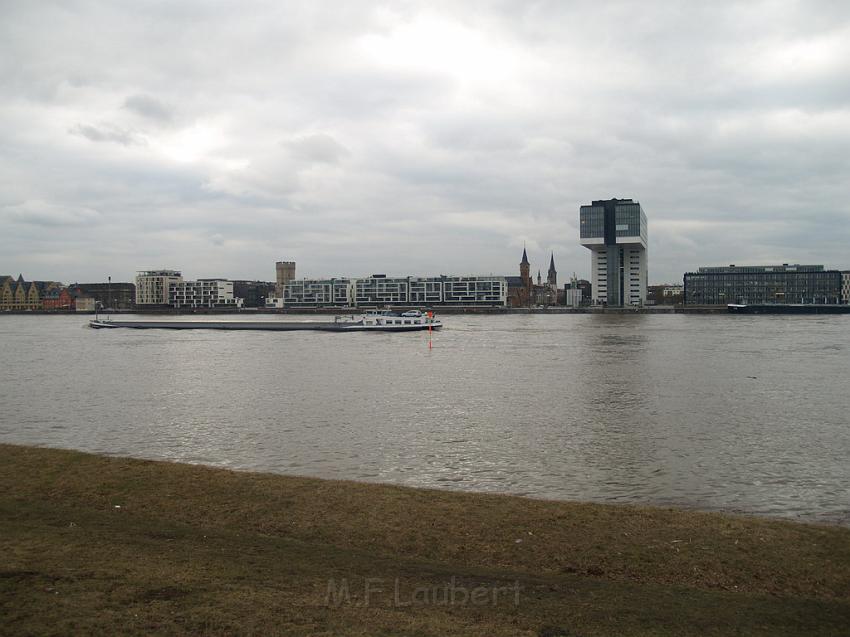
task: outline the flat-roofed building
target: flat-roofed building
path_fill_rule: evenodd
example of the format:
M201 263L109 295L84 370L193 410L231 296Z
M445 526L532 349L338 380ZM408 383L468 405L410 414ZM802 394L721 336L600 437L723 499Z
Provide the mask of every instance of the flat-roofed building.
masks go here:
M355 280L355 290L354 299L356 305L361 306L405 305L409 303L409 278L389 278L382 274L377 274L370 277Z
M137 272L135 283L135 305L166 305L170 304L169 293L171 284L183 281L182 272L174 270L151 270Z
M355 307L412 306L416 307L445 305L460 306L504 306L507 302L507 282L505 277L451 276L427 277L387 277L383 274L363 278L309 279L293 280L284 285L282 296L267 300L267 307Z
M685 273L684 278L684 296L686 304L724 305L729 304L836 304L841 302L842 284L842 273L836 270L827 270L821 265L783 265L700 267L697 272Z
M94 298L97 303L104 309L132 309L135 303L135 286L133 283L121 282L110 282L106 283L75 283L72 287L83 295Z
M503 277L480 277L470 276L468 277L446 277L442 278L443 288L443 296L442 303L446 305L462 305L466 306L485 305L503 306L507 304L507 280Z
M232 281L221 279L201 279L196 281L182 281L171 283L169 290L170 304L176 308L234 308L241 307L241 300L234 296L234 289Z
M842 295L841 302L844 304L850 304L850 271L842 271Z
M648 261L647 251L648 239L647 218L639 202L628 199L614 199L608 200L598 200L580 207L580 240L582 245L591 251L591 282L595 303L611 306L642 305L647 295Z
M410 278L408 282L408 297L411 304L426 305L438 304L443 301L443 282L442 278L436 277L430 277L426 278Z
M281 297L272 300L269 304L274 307L313 307L332 306L347 307L352 305L352 293L351 280L346 278L332 278L328 279L295 279L284 284Z
M234 296L242 299L243 307L252 308L265 307L267 299L276 296L276 282L241 280L234 280Z

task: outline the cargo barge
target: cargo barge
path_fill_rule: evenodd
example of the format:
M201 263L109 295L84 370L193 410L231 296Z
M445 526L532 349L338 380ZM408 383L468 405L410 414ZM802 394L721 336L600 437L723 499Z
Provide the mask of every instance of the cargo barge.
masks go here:
M820 304L729 304L727 307L729 313L736 314L850 314L850 305Z
M295 331L359 332L364 331L393 332L403 332L440 329L443 324L430 313L424 314L417 309L399 314L387 311L369 312L358 317L352 316L336 316L333 322L315 321L292 322L276 321L181 321L172 320L130 321L95 318L89 322L89 327L97 329L116 329L120 328L141 329L194 330L202 329L211 330Z

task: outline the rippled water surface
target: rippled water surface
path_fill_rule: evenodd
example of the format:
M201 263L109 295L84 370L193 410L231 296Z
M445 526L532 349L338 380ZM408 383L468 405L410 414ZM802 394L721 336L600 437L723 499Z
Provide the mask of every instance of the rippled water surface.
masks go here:
M520 494L546 498L675 505L850 523L850 316L566 315L443 316L446 325L429 352L426 334L90 330L79 316L0 316L0 442L41 445L283 473Z

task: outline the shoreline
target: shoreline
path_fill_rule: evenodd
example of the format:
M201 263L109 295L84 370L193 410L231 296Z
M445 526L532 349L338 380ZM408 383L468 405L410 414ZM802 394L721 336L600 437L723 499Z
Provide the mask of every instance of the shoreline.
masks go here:
M581 503L233 471L203 466L95 455L72 451L0 444L0 538L6 556L0 572L1 607L9 630L19 633L119 631L126 634L247 633L463 635L728 634L839 634L850 622L850 529L838 526L655 507Z

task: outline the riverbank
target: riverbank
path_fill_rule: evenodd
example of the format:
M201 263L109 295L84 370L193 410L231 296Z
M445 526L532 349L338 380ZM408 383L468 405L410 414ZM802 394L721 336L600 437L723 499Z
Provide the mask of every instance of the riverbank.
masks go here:
M390 486L227 471L205 467L107 457L60 450L0 445L0 592L1 634L105 634L459 635L839 635L850 625L850 529L678 510L542 501L513 497L413 489Z

